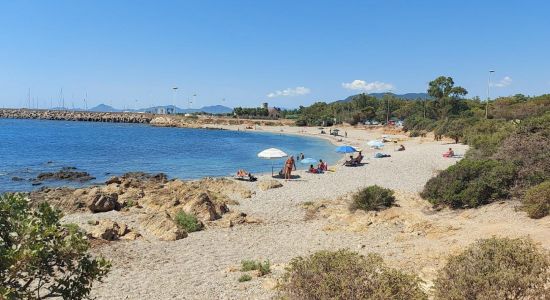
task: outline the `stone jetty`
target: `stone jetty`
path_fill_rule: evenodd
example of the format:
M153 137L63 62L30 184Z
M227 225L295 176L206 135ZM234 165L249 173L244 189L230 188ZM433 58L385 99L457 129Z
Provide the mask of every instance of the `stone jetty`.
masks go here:
M29 119L59 120L70 121L108 122L121 123L149 123L155 116L155 114L127 112L100 112L78 111L73 111L28 109L0 109L0 118Z

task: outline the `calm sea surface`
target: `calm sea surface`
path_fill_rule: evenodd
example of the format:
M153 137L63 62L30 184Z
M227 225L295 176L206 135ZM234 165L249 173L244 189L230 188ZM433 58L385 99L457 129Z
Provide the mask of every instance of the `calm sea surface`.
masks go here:
M88 172L97 179L87 184L102 182L111 176L133 171L140 171L153 173L162 172L173 178L191 179L209 176L224 176L235 173L240 167L255 173L271 172L271 161L259 159L257 153L267 148L274 147L294 155L303 152L307 157L320 158L332 163L341 157L334 150L334 146L327 141L319 139L257 132L244 132L175 128L162 128L145 125L106 123L0 119L0 193L8 191L27 191L41 186L31 186L31 180L41 172L56 171L64 167L75 167L79 170ZM75 183L45 181L44 186L75 186ZM279 160L274 163L280 167L284 161ZM298 164L298 168L306 169L306 166ZM14 176L24 180L14 181Z

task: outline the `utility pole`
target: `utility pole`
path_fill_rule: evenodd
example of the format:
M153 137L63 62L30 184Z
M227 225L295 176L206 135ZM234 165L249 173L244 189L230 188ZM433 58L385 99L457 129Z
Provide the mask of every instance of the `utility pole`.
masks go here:
M87 105L87 91L85 94L84 102L85 106L85 110L88 110Z
M390 106L390 98L391 90L385 95L387 96L386 99L387 103L386 126L388 126L389 122Z
M488 119L488 106L490 98L490 94L491 78L492 73L496 72L494 70L490 70L489 73L488 78L487 93L487 97L485 109L485 118Z
M176 100L176 96L178 88L179 87L174 87L172 88L174 92L173 95L173 109L174 109L173 113L175 114L176 112L176 106L175 104Z

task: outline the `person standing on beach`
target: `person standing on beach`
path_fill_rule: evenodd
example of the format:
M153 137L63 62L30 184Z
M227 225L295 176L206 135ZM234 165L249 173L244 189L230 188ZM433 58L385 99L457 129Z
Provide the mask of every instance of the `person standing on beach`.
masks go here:
M285 163L285 179L287 180L291 179L291 174L292 170L296 170L296 168L295 161L293 156L292 156L288 158Z

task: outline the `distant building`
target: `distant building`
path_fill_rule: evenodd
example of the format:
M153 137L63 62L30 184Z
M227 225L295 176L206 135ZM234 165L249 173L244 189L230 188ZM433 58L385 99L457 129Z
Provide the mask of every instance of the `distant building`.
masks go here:
M269 118L277 119L281 117L281 110L280 108L272 107L270 108L268 108L268 114Z
M157 107L152 109L151 113L158 114L175 114L175 108L171 107Z

